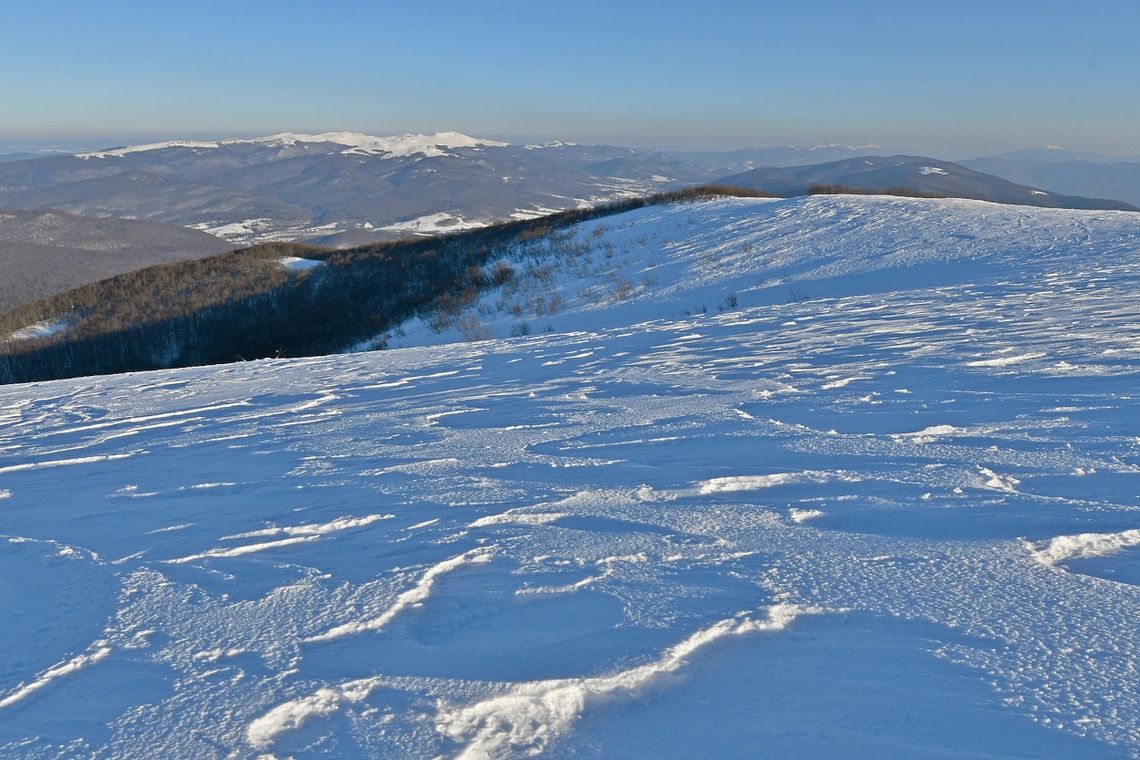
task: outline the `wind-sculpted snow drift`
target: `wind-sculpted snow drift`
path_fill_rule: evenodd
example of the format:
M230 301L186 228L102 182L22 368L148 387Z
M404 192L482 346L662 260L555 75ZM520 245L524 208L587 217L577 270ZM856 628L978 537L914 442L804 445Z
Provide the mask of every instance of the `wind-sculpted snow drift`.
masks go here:
M407 323L396 350L302 360L281 360L0 388L0 757L758 757L1140 757L1140 402L1137 395L1140 225L1131 214L1030 209L957 201L819 197L789 201L727 200L642 209L576 230L610 269L552 269L542 282L563 306L518 338L446 344L461 334ZM500 336L519 318L490 292L469 308Z

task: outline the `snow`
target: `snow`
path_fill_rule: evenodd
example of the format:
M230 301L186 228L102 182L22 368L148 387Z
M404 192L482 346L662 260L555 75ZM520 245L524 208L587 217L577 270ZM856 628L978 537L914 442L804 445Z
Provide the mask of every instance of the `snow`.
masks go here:
M67 329L69 325L69 321L65 319L55 319L53 320L44 320L12 332L9 337L10 340L25 340L49 337Z
M967 362L965 366L976 367L1002 367L1020 363L1044 357L1046 354L1042 352L1031 352L1019 355L1003 356L990 359Z
M826 515L823 511L815 509L809 509L791 508L789 511L789 517L797 523L801 523L816 519Z
M378 227L380 230L404 233L408 232L421 235L430 235L447 232L455 232L487 226L491 221L480 221L466 220L456 211L444 211L421 216L408 220Z
M959 435L965 431L952 425L941 424L929 426L921 430L910 433L897 434L893 437L900 440L908 440L913 443L933 443L938 441L945 437Z
M348 147L340 152L347 155L376 155L386 157L408 156L420 154L430 157L448 155L447 149L490 147L505 147L509 143L473 137L452 131L429 134L402 134L390 136L378 136L353 132L331 132L316 134L280 133L249 141L261 144L275 146L288 146L300 143L330 143ZM242 142L236 140L228 142Z
M92 651L82 654L48 669L27 684L22 684L0 700L0 709L6 708L30 696L35 692L49 686L54 680L68 676L82 669L98 663L111 654L112 649L106 646L104 642L95 642L92 646Z
M938 167L924 166L919 169L921 175L946 175L949 173L947 171Z
M324 263L323 261L289 256L281 258L281 264L291 271L306 271L320 266Z
M465 747L457 756L463 760L502 756L521 750L527 754L541 753L559 735L567 732L584 711L595 703L621 697L634 697L665 676L680 670L697 653L723 637L782 630L802 614L817 614L824 611L818 608L801 609L792 605L779 604L769 607L765 620L755 620L746 616L722 620L694 633L670 648L656 661L604 676L553 680L522 684L501 695L496 695L477 703L456 708L445 705L437 718L436 729Z
M391 607L375 618L347 622L336 626L325 632L305 639L306 643L319 643L362 633L379 631L407 608L419 605L429 597L436 580L440 576L470 563L483 563L490 562L492 558L491 554L480 550L473 551L447 559L429 568L412 588L399 595Z
M802 473L776 473L768 475L752 476L737 476L714 478L703 482L699 487L699 493L705 494L747 491L770 488L775 486L798 483L806 481L819 482L824 482L830 478L829 473L819 472L806 472Z
M531 247L508 262L520 272L516 293L490 292L470 309L491 335L463 343L461 331L408 323L402 349L0 387L0 566L6 615L0 652L0 757L663 757L837 757L1124 757L1140 755L1140 523L1136 501L1140 471L1137 217L1127 213L1036 209L951 200L819 195L795 200L726 200L644 209L580 225L562 237L567 256ZM540 315L510 310L530 276L563 304ZM534 331L506 337L523 318Z
M96 151L74 154L79 158L85 159L98 158L120 158L133 153L156 151L174 148L181 148L194 150L213 149L220 146L223 142L215 141L175 140L126 147L102 151Z
M1133 529L1120 532L1102 534L1092 533L1055 537L1044 548L1036 552L1035 556L1044 564L1055 565L1071 559L1110 556L1130 547L1140 546L1140 529Z
M186 226L191 229L199 230L223 239L235 245L252 245L258 243L285 241L300 241L334 234L341 230L342 224L338 222L319 224L293 223L279 223L268 217L248 219L236 222L221 222L211 221L194 223Z

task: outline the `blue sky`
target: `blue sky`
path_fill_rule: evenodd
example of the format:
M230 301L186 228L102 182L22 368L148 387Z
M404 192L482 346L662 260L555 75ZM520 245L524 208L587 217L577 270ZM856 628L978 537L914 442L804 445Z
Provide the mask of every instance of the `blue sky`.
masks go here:
M508 139L560 138L676 148L726 148L753 145L843 143L925 148L963 154L1049 144L1114 153L1140 154L1140 4L1132 0L1069 2L1046 0L732 2L728 0L633 2L300 2L7 2L0 12L5 42L0 48L0 137L104 137L117 140L174 136L239 136L281 131L357 130L378 133L449 130Z

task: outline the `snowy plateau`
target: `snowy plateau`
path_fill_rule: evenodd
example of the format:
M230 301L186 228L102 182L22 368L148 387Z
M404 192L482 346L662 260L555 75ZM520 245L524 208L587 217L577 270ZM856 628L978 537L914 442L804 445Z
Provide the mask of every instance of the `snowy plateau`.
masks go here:
M472 342L410 323L391 350L0 387L0 756L127 758L895 757L1084 758L1140 756L1140 218L1130 213L1054 210L951 200L817 196L787 200L731 199L651 207L582 224L570 233L611 270L546 271L562 307L506 337L517 317L485 308L488 339Z

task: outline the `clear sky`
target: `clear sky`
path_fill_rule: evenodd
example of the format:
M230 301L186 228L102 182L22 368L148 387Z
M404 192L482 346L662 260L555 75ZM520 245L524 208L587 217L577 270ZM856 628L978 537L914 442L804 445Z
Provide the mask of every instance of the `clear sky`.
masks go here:
M345 1L113 2L12 0L0 6L0 137L106 137L115 141L178 136L242 136L280 131L356 130L376 133L451 130L507 139L573 139L639 146L710 148L822 143L875 144L966 153L1055 144L1112 153L1140 154L1140 3L1135 0L820 0L505 1L429 2Z

